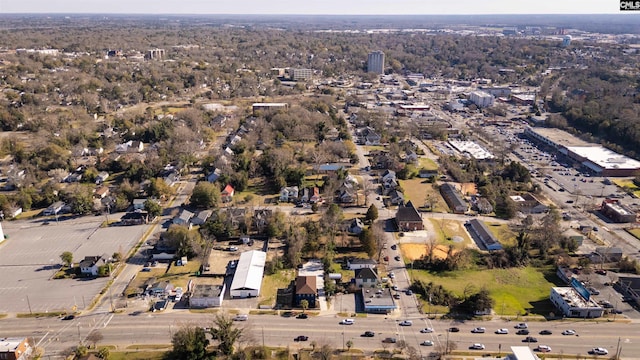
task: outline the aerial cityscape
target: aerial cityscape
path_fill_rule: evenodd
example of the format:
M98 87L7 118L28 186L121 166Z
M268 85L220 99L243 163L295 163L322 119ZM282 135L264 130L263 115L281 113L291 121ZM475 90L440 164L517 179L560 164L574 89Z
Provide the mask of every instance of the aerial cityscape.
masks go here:
M204 8L189 11L133 2L130 11L86 10L84 2L66 1L53 11L46 2L0 4L0 304L0 359L421 359L640 359L640 18L624 0L601 9L602 2L584 1L581 12L542 1L532 16L516 4L496 12L494 2L458 13L446 6L426 15L403 0L386 16L373 0L370 9L353 15L353 3L340 12L297 7L283 12L277 7L229 12L225 1L216 14Z

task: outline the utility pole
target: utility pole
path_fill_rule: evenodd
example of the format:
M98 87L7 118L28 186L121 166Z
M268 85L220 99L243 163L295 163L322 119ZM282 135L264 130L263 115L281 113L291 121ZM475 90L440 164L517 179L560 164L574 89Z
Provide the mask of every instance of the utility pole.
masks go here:
M343 344L342 351L344 352L345 347L344 332L343 330L342 332L342 336Z
M265 344L264 328L265 327L262 327L262 346L264 350Z
M26 295L26 298L29 309L30 314L34 314L32 312L31 304L30 306L30 301L28 295Z
M621 349L620 344L621 339L619 336L616 351L615 360L619 360L620 358Z

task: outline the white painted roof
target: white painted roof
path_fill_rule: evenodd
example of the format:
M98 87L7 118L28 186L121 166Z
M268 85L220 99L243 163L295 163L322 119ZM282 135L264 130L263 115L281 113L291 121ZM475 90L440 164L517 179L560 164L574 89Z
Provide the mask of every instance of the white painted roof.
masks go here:
M247 289L260 290L266 259L266 253L262 251L254 250L243 252L240 256L230 290Z

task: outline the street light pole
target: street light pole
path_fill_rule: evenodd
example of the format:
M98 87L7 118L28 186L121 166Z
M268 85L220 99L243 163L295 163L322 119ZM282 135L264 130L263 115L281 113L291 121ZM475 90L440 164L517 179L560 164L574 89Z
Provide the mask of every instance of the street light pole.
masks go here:
M345 340L344 335L344 331L342 331L342 337L343 343L342 350L344 353L345 346L345 342L344 338Z

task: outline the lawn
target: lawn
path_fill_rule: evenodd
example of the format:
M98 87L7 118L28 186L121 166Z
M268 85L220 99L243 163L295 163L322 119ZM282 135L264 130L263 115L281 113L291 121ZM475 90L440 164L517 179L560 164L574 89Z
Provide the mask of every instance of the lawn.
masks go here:
M109 360L160 360L164 358L166 352L160 351L137 351L115 352L111 351L109 355Z
M629 228L624 230L626 230L626 231L635 237L639 239L640 239L640 228Z
M633 180L627 179L615 179L614 178L613 183L626 191L631 191L635 196L640 197L640 187L636 186L633 182Z
M437 163L431 159L423 157L419 157L419 166L421 169L430 170L438 170L439 167Z
M282 270L272 275L265 275L262 283L260 297L260 305L274 305L276 301L277 289L282 288L287 288L291 281L295 279L296 271L292 269L285 269L287 270Z
M236 192L234 195L234 200L244 204L258 206L270 203L272 198L279 197L279 194L273 192L264 179L260 178L250 179L247 187L244 191L240 192Z
M486 288L495 302L494 310L497 315L522 315L528 312L545 316L554 310L548 298L551 287L556 286L555 282L560 284L560 280L556 276L553 267L538 268L527 267L523 268L468 270L435 274L422 270L409 270L411 278L440 285L462 297L465 287L472 286L476 292L482 287Z
M486 224L489 229L493 234L499 241L503 246L508 245L515 245L515 238L516 234L510 229L508 224L502 224L486 222Z
M438 219L431 218L427 219L433 224L433 227L437 236L436 241L437 244L443 244L448 245L450 244L463 245L467 246L473 243L467 232L465 231L463 223L461 221L445 219ZM461 243L452 241L453 237L460 237L464 240Z
M175 287L181 287L185 290L190 278L195 276L195 274L200 268L201 263L197 260L190 260L186 266L176 266L174 261L168 270L165 266L152 267L150 272L138 272L135 278L130 283L125 291L125 295L139 293L142 286L150 278L155 277L157 281L168 281Z
M424 206L428 195L435 199L433 212L448 212L448 208L438 190L434 189L431 183L424 179L418 178L406 180L400 180L399 184L402 188L404 192L405 200L410 201L418 208L423 207Z
M303 180L302 185L300 188L301 189L308 187L313 187L318 186L316 187L321 187L324 185L323 176L325 175L319 174L315 175L306 176Z

